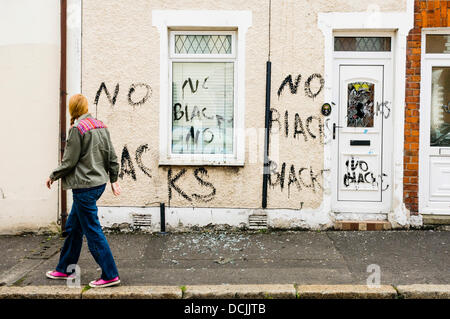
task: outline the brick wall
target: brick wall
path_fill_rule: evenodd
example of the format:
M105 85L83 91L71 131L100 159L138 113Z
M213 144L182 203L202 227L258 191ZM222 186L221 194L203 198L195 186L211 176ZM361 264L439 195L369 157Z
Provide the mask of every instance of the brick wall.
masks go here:
M422 28L435 27L450 27L450 1L445 0L416 0L414 12L414 29L411 30L408 37L406 71L405 126L404 157L404 201L407 208L415 215L418 211L418 171L419 129L420 84L421 40L421 32Z

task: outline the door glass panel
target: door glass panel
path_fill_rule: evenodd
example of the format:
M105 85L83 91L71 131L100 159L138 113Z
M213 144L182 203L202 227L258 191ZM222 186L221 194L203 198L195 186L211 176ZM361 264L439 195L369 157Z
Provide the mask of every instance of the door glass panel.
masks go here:
M374 127L374 84L367 82L353 82L348 84L347 117L347 127Z
M377 51L379 52L386 51L384 52L391 51L391 37L334 37L334 51Z
M430 142L431 146L444 147L450 147L450 67L433 67L432 70L431 104L431 121Z

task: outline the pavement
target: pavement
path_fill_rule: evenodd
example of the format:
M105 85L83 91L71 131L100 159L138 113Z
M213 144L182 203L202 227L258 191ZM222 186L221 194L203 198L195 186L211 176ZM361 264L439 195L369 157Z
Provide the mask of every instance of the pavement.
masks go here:
M188 233L151 234L143 233L106 233L120 274L121 282L120 287L100 289L87 289L88 282L98 278L101 272L90 254L85 240L78 265L80 269L80 284L77 289L67 287L67 282L47 279L44 273L56 266L64 239L56 235L40 235L0 236L0 298L176 298L410 298L439 298L450 299L450 232L432 230L366 231L214 231L205 230ZM377 287L367 286L378 283Z

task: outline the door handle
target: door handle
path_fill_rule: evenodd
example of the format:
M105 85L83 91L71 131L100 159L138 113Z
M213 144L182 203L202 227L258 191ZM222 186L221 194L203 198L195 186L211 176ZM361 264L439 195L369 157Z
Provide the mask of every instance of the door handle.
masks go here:
M336 123L333 123L333 139L335 139L336 131L337 128L342 128L344 127L338 126L337 127Z

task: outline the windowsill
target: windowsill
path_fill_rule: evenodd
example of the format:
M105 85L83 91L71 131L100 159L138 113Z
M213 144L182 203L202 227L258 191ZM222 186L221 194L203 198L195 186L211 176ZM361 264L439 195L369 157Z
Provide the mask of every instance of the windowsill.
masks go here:
M160 157L158 165L161 166L244 166L244 161L238 160L234 158L224 159L193 159L189 160L189 159L176 158L166 159L168 158L161 159Z

